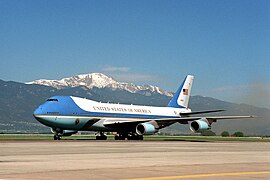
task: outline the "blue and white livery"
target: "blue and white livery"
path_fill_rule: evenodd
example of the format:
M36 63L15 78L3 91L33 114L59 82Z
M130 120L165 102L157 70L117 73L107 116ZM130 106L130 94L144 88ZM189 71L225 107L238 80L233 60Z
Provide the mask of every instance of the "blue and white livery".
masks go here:
M211 124L219 119L248 118L253 116L229 116L207 117L193 117L192 115L197 114L224 111L222 110L213 110L209 111L193 112L188 108L188 104L194 76L188 75L182 83L173 97L170 101L167 107L160 107L146 106L103 103L83 98L71 96L54 96L50 98L36 109L33 114L38 121L43 124L50 127L54 135L54 140L60 140L62 136L68 136L76 133L79 131L96 131L100 132L96 139L108 139L103 132L118 132L114 139L118 140L131 139L143 140L143 135L155 134L160 129L173 124L177 122L183 124L188 124L190 121L190 129L195 132L203 131L211 128Z

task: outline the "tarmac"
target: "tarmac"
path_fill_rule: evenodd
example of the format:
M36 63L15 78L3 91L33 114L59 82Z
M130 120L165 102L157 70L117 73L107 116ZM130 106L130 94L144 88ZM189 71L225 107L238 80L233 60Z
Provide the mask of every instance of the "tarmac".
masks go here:
M148 180L199 179L270 179L270 143L260 142L194 142L172 141L107 141L83 140L79 141L75 140L64 140L60 141L0 141L0 179L84 179L117 179Z

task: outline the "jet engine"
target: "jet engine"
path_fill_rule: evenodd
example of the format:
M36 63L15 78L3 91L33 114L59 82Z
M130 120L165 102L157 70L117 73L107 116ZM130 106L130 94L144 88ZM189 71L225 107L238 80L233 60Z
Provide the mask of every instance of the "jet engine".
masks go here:
M194 132L203 132L201 131L207 130L211 128L208 122L203 120L196 120L192 122L190 126L190 129Z
M79 131L71 130L64 130L51 128L51 132L54 134L57 134L63 136L72 136L70 135L75 134Z
M154 125L153 125L149 123L141 123L137 125L136 128L136 133L139 135L151 135L157 132L157 130Z

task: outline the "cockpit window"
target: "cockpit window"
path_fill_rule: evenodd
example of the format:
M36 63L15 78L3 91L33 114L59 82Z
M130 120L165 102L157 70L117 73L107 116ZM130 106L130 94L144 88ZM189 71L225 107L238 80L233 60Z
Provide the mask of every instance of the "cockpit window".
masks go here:
M47 101L57 101L58 103L58 99L47 99Z

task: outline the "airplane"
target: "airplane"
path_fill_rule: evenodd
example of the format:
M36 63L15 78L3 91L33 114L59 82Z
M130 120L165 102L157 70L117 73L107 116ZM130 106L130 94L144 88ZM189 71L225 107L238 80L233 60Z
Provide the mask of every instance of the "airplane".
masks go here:
M51 128L51 131L54 135L54 140L61 140L62 136L70 136L77 133L79 131L95 131L100 133L96 137L97 140L106 140L107 138L104 132L116 132L115 140L143 140L143 135L151 135L156 133L161 129L176 123L185 124L190 124L191 131L196 132L202 132L211 128L212 123L218 120L227 119L254 118L254 116L229 116L197 117L191 115L225 111L220 109L216 110L201 111L193 112L188 106L194 76L188 74L166 107L143 106L139 105L131 105L107 103L103 103L79 97L71 96L54 96L49 98L45 103L41 105L33 112L33 116L41 123Z

